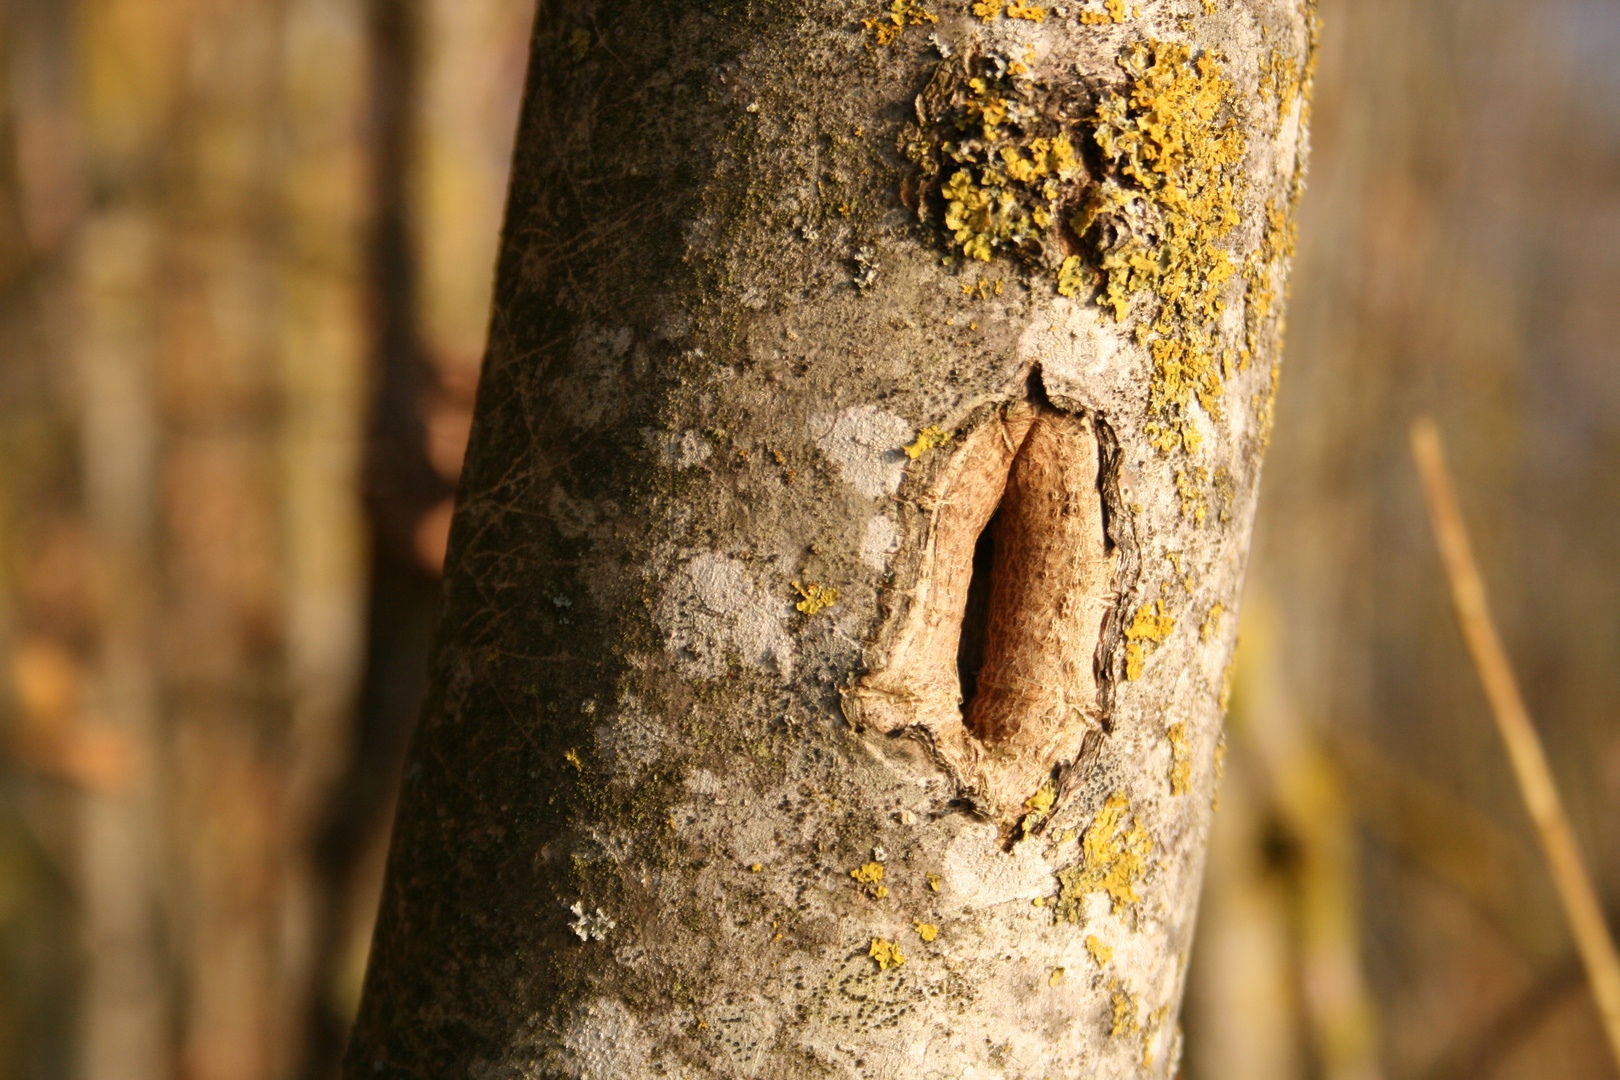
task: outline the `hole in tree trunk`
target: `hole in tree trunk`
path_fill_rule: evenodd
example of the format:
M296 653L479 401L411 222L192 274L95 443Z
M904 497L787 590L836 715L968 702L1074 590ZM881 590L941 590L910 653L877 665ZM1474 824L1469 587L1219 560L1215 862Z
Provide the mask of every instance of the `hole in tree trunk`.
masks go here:
M976 692L979 673L984 662L990 612L991 585L994 560L994 531L998 516L993 516L980 534L975 546L957 655L957 665L964 715Z
M1087 733L1101 727L1096 659L1104 621L1113 603L1114 558L1104 535L1100 451L1091 416L1060 411L1047 404L1036 386L1031 401L1011 406L964 437L934 487L924 560L910 599L880 662L844 694L847 715L882 732L916 731L926 736L934 755L981 811L1010 823L1018 819L1023 804L1051 775L1052 767L1078 761Z

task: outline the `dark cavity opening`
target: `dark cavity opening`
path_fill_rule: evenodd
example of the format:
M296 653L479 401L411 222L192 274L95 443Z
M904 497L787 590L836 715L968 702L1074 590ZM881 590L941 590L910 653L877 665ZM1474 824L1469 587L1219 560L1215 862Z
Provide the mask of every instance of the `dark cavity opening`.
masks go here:
M984 527L976 541L957 656L957 667L961 688L963 717L967 716L976 691L978 678L984 662L987 642L994 554L994 535L1000 514L999 509Z

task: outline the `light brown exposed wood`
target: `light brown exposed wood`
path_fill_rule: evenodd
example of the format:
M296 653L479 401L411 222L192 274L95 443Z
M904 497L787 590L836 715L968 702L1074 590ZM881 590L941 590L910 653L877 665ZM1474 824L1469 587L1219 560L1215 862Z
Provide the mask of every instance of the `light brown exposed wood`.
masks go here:
M1075 765L1087 732L1101 728L1097 653L1105 616L1116 595L1115 566L1104 533L1099 451L1091 419L1021 402L992 417L965 438L940 481L931 512L925 562L900 631L882 668L860 679L845 695L849 714L887 733L912 731L924 737L967 794L989 814L1010 825L1057 767ZM963 702L959 650L977 546L988 527L994 543L983 659L973 700Z

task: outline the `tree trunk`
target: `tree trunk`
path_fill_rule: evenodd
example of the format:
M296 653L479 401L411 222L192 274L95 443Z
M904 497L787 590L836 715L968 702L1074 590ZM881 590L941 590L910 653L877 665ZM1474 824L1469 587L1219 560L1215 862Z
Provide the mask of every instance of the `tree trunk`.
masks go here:
M540 8L496 291L494 325L450 547L447 610L428 706L410 758L349 1076L1167 1076L1178 1054L1177 1015L1218 762L1220 722L1261 455L1268 437L1315 35L1308 0L1077 5L904 0L850 14L847 5L630 2L603 8L557 0Z

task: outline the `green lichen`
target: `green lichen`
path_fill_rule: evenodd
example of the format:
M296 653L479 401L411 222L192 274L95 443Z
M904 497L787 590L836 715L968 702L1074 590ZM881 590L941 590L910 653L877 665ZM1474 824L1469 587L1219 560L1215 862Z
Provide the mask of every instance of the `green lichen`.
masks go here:
M1054 273L1075 244L1064 236L1063 218L1081 203L1088 175L1075 141L1080 136L1087 107L1077 92L1062 92L1031 76L1032 54L1021 57L988 54L949 60L939 66L917 102L918 123L907 128L901 148L918 167L917 208L922 219L941 228L948 248L971 260L985 261L1003 254Z

